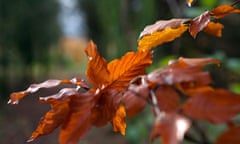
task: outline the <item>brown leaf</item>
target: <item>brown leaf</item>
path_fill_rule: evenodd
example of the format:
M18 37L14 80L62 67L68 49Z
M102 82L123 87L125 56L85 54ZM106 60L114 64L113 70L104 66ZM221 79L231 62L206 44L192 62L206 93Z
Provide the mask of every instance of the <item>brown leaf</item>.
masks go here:
M96 103L94 108L92 109L92 113L91 120L93 125L98 127L106 125L110 120L111 122L115 114L121 99L122 95L118 90L114 89L104 89L102 90L97 90L96 92L97 96L95 98Z
M186 118L185 117L175 113L162 113L162 117L160 118L157 117L154 125L152 130L151 137L151 141L153 142L155 138L161 137L163 144L176 144L180 143L184 136L184 135L186 132L190 127L190 120Z
M97 50L96 46L93 41L90 41L88 46L85 50L86 53L88 57L88 68L86 72L86 74L88 78L92 85L96 88L101 88L105 85L106 86L109 82L109 72L107 68L107 64L106 60L102 57L100 55L98 51Z
M220 23L209 22L205 28L204 27L203 31L209 34L217 37L221 37L222 35L222 29L225 27Z
M210 15L217 19L223 18L224 17L229 14L236 13L240 13L240 9L236 8L235 9L232 5L226 4L222 5L221 5L217 7L212 10L211 10L210 14L212 14Z
M125 106L127 112L127 116L131 118L141 111L145 107L147 100L147 99L149 96L149 89L148 84L145 77L143 76L139 77L137 77L131 81L127 91L124 94L122 100Z
M42 117L38 126L28 141L28 142L32 141L42 135L45 135L50 133L58 127L61 126L61 128L59 136L59 143L61 144L72 143L77 143L80 138L84 136L84 135L90 128L92 126L91 121L91 109L93 108L94 104L93 97L94 95L93 90L84 93L80 93L74 88L64 88L58 93L54 95L40 98L40 102L43 103L49 103L51 106L51 110L49 111Z
M208 64L212 63L219 64L219 61L215 59L203 58L178 58L180 59L174 61L170 61L169 65L160 69L154 71L148 74L147 79L148 77L148 80L159 85L174 85L178 84L187 83L190 87L193 86L201 86L209 84L211 80L209 73L207 72L202 71L202 67Z
M70 111L70 112L67 118L62 125L59 136L59 142L60 144L77 143L79 140L81 138L86 134L91 127L92 126L91 119L91 110L94 106L95 102L93 100L93 96L94 94L90 91L88 91L88 92L80 94L72 95L69 103Z
M193 19L190 24L189 29L189 31L192 37L195 38L197 34L205 28L210 21L210 15L209 11L207 11L205 12L199 16Z
M170 86L164 85L159 87L154 91L157 98L158 104L159 107L161 111L170 112L175 112L179 107L180 100L178 95Z
M196 119L208 120L209 121L213 123L220 123L225 122L231 119L235 115L240 113L240 96L236 94L234 94L226 90L220 89L215 89L217 90L206 91L200 92L200 91L197 93L186 102L183 106L183 110L185 114Z
M155 24L147 26L144 29L141 33L140 35L140 39L138 42L138 51L143 51L152 49L152 48L162 44L162 43L169 42L179 37L180 36L187 30L188 26L185 24L184 23L189 21L189 19L172 19L170 20L161 20L156 22Z
M10 104L18 104L20 100L24 97L29 94L34 93L40 89L43 88L50 88L55 87L61 84L72 84L77 85L81 87L89 89L88 88L88 86L84 80L79 78L74 78L70 80L64 79L66 80L59 80L53 79L47 80L41 83L37 84L31 84L26 90L19 92L15 92L10 95L10 100L7 102Z
M240 128L239 126L237 127L233 127L229 129L223 133L217 138L216 143L217 144L239 144L240 142L240 136L239 138L240 134Z

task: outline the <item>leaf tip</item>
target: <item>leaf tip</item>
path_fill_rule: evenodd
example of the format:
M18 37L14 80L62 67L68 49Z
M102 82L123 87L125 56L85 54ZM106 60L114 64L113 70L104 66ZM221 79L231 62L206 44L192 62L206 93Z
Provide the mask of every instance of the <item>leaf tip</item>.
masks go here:
M28 143L33 141L36 140L32 137L31 137L25 142L29 142Z

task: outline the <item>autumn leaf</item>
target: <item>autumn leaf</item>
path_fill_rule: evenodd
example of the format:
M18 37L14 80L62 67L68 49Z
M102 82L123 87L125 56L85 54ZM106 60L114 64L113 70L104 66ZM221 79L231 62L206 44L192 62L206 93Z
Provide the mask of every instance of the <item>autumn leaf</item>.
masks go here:
M77 86L79 86L83 88L87 89L89 88L87 84L83 79L79 78L74 78L70 80L66 79L62 80L60 80L53 79L47 80L41 83L37 84L31 84L26 90L19 92L15 92L10 95L10 100L7 102L10 104L18 104L21 99L27 95L32 94L30 93L35 93L37 91L42 88L50 88L55 87L61 84L73 84Z
M203 31L209 34L217 37L221 37L222 35L222 29L225 27L220 23L209 22L205 28L204 27Z
M226 143L233 144L239 144L240 142L240 136L239 138L240 134L240 128L238 125L237 127L233 127L224 132L217 138L216 143L217 144L228 144Z
M82 138L86 134L91 127L92 126L91 119L91 109L95 106L94 95L93 91L87 91L89 92L75 94L70 96L70 103L69 101L70 112L67 118L62 124L59 134L59 142L60 144L77 143L81 137Z
M155 93L158 103L158 105L161 111L168 112L168 113L170 112L174 112L178 109L180 105L179 106L180 102L180 99L178 95L172 87L165 85L161 86L159 86L159 87L155 89L154 93Z
M87 73L88 78L93 85L97 88L103 89L107 87L115 88L121 91L125 90L128 85L129 82L135 77L139 75L145 74L145 70L147 66L149 66L152 62L152 55L150 51L129 52L125 54L122 58L114 60L108 63L106 63L105 59L99 55L95 45L91 41L89 45L85 50L89 58Z
M152 130L151 137L151 138L152 143L156 138L161 137L163 144L177 144L183 139L184 135L186 132L190 127L190 120L183 116L176 113L162 113L161 117L159 118L157 117Z
M149 85L144 76L141 76L134 78L130 83L127 90L124 94L122 100L126 109L128 118L131 118L141 111L145 106L147 102L147 100L149 96Z
M51 107L51 110L46 113L44 117L42 117L39 124L37 128L32 134L28 141L29 142L30 142L42 135L45 135L50 133L54 130L61 125L68 116L70 109L68 102L69 104L69 99L61 100L53 99L49 99L46 101L42 101L43 103L45 102L50 103Z
M235 9L232 5L226 4L222 5L221 5L217 7L210 11L211 16L217 19L223 18L224 17L229 14L236 13L240 13L240 9L236 8Z
M97 88L101 88L102 86L106 86L109 82L109 72L107 68L107 64L106 60L102 57L100 55L98 51L97 52L97 48L93 41L90 41L89 44L85 50L86 53L88 57L88 68L86 72L86 75L93 86Z
M115 114L117 109L117 105L119 104L122 92L126 90L130 81L136 76L145 74L145 70L147 66L149 66L152 62L152 52L148 51L129 52L119 59L116 59L107 63L105 61L98 53L96 47L92 42L86 49L87 54L90 59L88 64L87 75L89 79L95 85L93 86L97 88L99 95L96 105L99 107L94 107L92 111L92 117L93 125L98 126L102 126L106 124L111 121ZM103 76L101 75L101 71L103 71ZM101 117L101 119L98 118Z
M142 32L141 32L139 41L138 42L138 51L143 51L152 49L152 48L162 44L162 43L169 42L177 38L183 34L188 28L189 27L185 24L184 23L189 21L189 19L172 19L170 20L161 20L152 25L146 26Z
M190 31L191 36L195 38L197 34L205 28L210 21L210 15L209 11L207 11L205 12L199 16L193 19L190 24L189 29L189 33Z
M126 117L126 112L124 106L120 104L113 118L113 122L112 120L113 126L113 131L118 132L116 131L121 131L119 132L123 135L125 135L126 125L126 119L125 121Z
M61 128L59 136L59 143L61 144L72 143L76 143L88 130L92 125L91 124L91 107L92 109L94 103L92 101L94 93L90 92L91 91L84 93L80 94L75 88L64 88L58 93L57 94L45 97L41 97L40 100L41 103L49 103L51 106L51 110L49 111L42 117L38 126L28 141L28 142L32 141L42 135L44 135L48 134L54 130L58 127L61 126Z
M109 78L111 83L110 87L113 88L115 88L121 91L126 90L126 88L131 80L137 76L142 75L146 73L146 67L148 67L151 63L152 65L152 53L149 51L140 51L136 52L129 52L124 55L121 59L117 59L112 61L108 64L108 69L110 73L110 77Z
M102 90L97 89L96 92L97 95L96 95L94 99L95 99L96 103L95 102L95 107L92 108L92 115L91 117L92 125L99 127L106 125L108 122L112 121L113 118L116 113L116 112L121 101L122 93L115 89L111 89L107 88Z
M177 60L170 61L169 65L165 67L156 70L152 72L147 75L149 81L150 81L159 85L174 85L183 83L187 82L189 85L193 84L197 86L201 86L209 84L212 81L208 72L202 71L202 67L208 64L214 63L219 65L219 61L215 59L207 58L180 58ZM193 82L195 83L190 83Z
M192 97L184 103L183 108L184 113L189 116L196 119L208 120L209 121L216 124L225 122L229 120L234 116L240 113L240 96L236 94L234 94L226 90L220 89L215 89L215 90L199 92L197 93Z

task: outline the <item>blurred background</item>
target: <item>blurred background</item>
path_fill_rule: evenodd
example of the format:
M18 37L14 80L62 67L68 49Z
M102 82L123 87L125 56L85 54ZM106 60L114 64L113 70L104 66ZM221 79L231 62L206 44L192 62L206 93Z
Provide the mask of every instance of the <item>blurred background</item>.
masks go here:
M0 135L1 143L6 144L20 144L25 143L31 133L36 127L40 118L49 108L47 105L42 105L38 104L38 97L53 93L55 89L41 91L24 99L19 105L13 106L7 105L8 97L11 92L18 91L25 89L32 83L38 83L44 80L51 78L59 79L76 77L84 77L84 73L86 69L87 62L84 50L89 39L91 39L96 43L101 54L108 60L118 58L128 51L135 51L137 47L137 41L140 33L146 25L152 24L158 20L177 18L192 18L211 8L224 3L230 4L235 2L232 0L197 0L191 8L187 7L185 0L103 0L99 1L95 0L13 0L0 0L0 130ZM155 57L154 64L148 69L150 71L166 64L169 59L180 57L213 57L222 60L222 68L213 68L212 71L216 86L228 88L235 92L240 93L240 52L239 48L240 42L240 17L236 14L232 14L219 21L224 24L223 35L221 38L212 37L204 33L200 33L195 40L187 33L173 42L167 43L154 50ZM103 128L99 130L92 129L90 133L80 144L94 144L100 141L106 144L111 143L132 144L136 143L141 144L149 143L149 136L153 119L149 112L149 108L146 108L140 115L128 121L127 136L122 137L118 134L114 134L109 126ZM41 144L46 143L57 144L57 130L52 134L42 137L31 143L36 143ZM224 126L211 127L203 122L202 125L207 132L211 132L209 139L214 140L220 130L224 129Z

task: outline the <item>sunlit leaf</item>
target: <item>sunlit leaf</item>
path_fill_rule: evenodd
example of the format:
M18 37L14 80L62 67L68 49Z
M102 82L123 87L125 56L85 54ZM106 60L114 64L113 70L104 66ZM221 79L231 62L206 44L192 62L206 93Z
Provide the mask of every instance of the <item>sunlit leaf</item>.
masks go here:
M126 119L125 121L126 117L126 113L125 109L123 105L119 105L119 106L113 118L112 123L113 127L113 131L117 132L118 131L123 135L125 135L126 125Z
M138 42L138 50L140 51L149 50L157 46L163 44L161 43L169 42L179 37L180 36L187 30L188 26L185 24L184 23L189 21L189 19L172 19L170 20L161 20L156 22L155 24L147 26L144 29L141 33L140 35L140 39Z
M93 86L97 88L101 88L103 86L108 84L109 82L109 72L107 68L107 64L106 60L102 57L100 55L98 51L96 46L93 41L90 41L88 46L85 50L86 53L88 57L88 68L86 72L86 74L89 80Z
M160 118L157 117L154 125L152 130L151 137L151 141L153 141L157 138L160 137L162 141L163 144L178 144L183 139L184 135L189 128L190 126L190 120L185 117L175 113L163 113Z
M63 123L67 118L70 111L69 103L69 99L61 100L54 99L50 99L45 102L50 103L51 107L51 110L46 113L44 117L42 117L39 124L37 128L32 134L28 141L29 142L30 142L42 135L45 135L50 133L53 131Z
M185 114L196 119L200 119L207 120L213 123L220 123L225 122L231 119L235 115L240 113L240 96L236 94L234 94L226 90L221 89L217 89L213 91L205 91L197 93L186 102L183 106L183 110Z
M223 18L224 17L229 14L236 13L240 13L240 9L236 8L231 5L227 4L223 4L225 5L221 5L217 7L210 11L212 12L210 12L211 16L212 16L217 19Z
M111 88L115 88L121 91L125 90L129 83L134 77L145 74L146 72L146 67L150 65L152 62L152 53L149 51L140 51L136 52L129 52L124 55L121 59L117 59L112 61L108 64L108 69L110 73L109 81L110 81Z
M240 142L240 128L239 126L237 127L233 127L229 129L223 133L217 138L216 143L217 144L239 144Z
M205 12L199 16L193 19L190 24L189 29L189 33L190 31L191 36L195 38L197 34L205 28L210 21L210 15L209 11L207 11Z
M221 37L222 35L222 29L225 27L220 23L209 22L205 28L204 27L203 31L209 34L217 37Z

